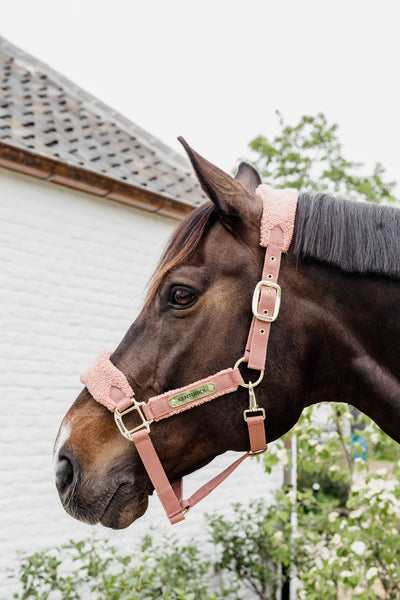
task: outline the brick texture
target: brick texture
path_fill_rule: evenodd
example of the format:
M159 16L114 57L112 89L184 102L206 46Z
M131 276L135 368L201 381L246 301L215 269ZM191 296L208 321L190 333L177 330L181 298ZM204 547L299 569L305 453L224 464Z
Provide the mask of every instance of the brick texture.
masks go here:
M100 527L89 527L74 520L63 511L55 489L52 462L52 447L61 419L81 388L78 375L102 347L115 347L140 309L145 287L167 238L176 226L175 221L43 182L0 169L1 238L0 347L0 382L2 393L0 408L0 481L2 492L0 498L0 598L12 597L6 586L4 567L11 564L16 550L33 551L96 533L133 550L152 524L159 530L171 530L156 498L152 498L146 515L127 530L115 533ZM281 482L279 468L269 478L264 475L260 464L253 460L241 466L237 473L189 515L186 521L173 527L178 537L204 539L203 513L215 509L227 512L231 501L269 495ZM187 493L232 461L232 456L223 456L208 467L188 478Z

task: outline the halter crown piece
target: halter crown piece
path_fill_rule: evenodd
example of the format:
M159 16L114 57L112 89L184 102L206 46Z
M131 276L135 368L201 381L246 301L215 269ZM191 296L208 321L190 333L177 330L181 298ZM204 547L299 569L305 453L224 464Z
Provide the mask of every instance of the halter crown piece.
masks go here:
M94 362L81 376L81 380L95 400L102 404L114 413L115 421L122 435L134 443L171 524L184 520L187 511L219 485L247 456L262 453L267 450L264 424L265 410L257 405L254 389L262 380L266 361L268 341L271 323L278 317L281 298L281 287L277 284L282 253L288 250L293 234L298 194L297 190L291 189L276 190L266 185L260 185L255 192L263 201L263 212L261 222L260 245L266 248L262 277L255 287L252 302L253 317L244 354L234 366L181 388L150 398L147 403L136 401L133 391L125 376L110 360L111 352L105 350L100 353ZM230 466L202 487L185 501L182 495L182 478L170 483L155 450L149 435L151 424L237 390L240 385L249 389L249 408L243 412L249 433L250 449ZM245 383L239 369L240 363L247 363L248 368L261 371L257 381ZM123 416L135 410L140 418L140 424L132 429L127 429Z

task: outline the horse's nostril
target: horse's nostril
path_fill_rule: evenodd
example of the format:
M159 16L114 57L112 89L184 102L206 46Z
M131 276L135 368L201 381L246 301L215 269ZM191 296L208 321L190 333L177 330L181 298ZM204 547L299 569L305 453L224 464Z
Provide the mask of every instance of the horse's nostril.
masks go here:
M55 474L57 487L61 495L62 495L66 492L73 482L74 478L74 468L72 462L65 456L63 456L58 458Z

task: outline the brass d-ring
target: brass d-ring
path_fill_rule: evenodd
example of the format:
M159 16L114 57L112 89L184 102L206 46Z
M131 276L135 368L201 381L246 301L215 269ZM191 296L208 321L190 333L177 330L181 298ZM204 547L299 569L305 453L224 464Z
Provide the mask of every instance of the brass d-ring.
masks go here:
M250 382L247 385L246 383L240 384L242 387L249 388L251 384L253 388L260 384L264 376L264 370L260 370L260 374L258 378L254 383ZM234 369L238 369L239 365L245 362L245 358L241 357L234 365Z

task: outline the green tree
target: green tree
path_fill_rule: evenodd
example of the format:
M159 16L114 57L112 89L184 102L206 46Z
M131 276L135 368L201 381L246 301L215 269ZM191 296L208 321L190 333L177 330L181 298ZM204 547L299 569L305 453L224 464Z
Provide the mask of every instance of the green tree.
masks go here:
M259 171L264 181L276 187L292 187L309 192L325 192L354 199L364 199L372 202L391 201L399 200L394 195L395 182L385 182L385 170L380 163L376 163L371 175L364 175L365 165L344 159L342 145L338 137L338 124L329 124L324 114L320 113L315 116L303 115L297 124L293 126L286 123L281 114L277 111L281 132L272 139L261 134L250 142L249 146L257 156L252 163Z

